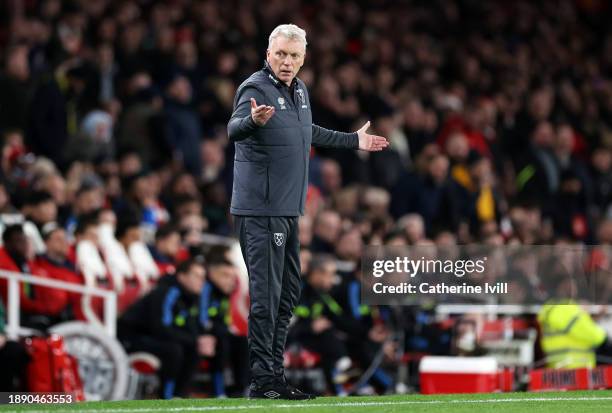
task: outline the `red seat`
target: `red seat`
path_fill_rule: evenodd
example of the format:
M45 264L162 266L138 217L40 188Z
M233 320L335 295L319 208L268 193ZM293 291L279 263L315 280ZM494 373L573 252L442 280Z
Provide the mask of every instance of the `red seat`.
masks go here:
M312 368L317 366L320 362L321 356L317 353L310 351L306 349L293 349L295 350L290 350L284 353L284 366L287 368Z
M155 374L159 370L160 366L160 362L158 358L152 354L144 352L137 352L129 355L128 359L130 367L139 373L147 375L150 374Z

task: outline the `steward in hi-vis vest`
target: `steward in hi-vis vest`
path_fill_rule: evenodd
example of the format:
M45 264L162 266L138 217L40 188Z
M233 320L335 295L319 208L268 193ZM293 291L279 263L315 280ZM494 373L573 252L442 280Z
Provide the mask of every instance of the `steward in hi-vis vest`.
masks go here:
M538 315L538 320L540 324L542 333L541 342L541 347L547 358L547 366L551 368L561 368L570 369L587 367L591 368L596 366L596 356L599 349L607 346L607 335L604 329L598 325L584 309L576 303L571 301L559 301L549 303L543 306Z

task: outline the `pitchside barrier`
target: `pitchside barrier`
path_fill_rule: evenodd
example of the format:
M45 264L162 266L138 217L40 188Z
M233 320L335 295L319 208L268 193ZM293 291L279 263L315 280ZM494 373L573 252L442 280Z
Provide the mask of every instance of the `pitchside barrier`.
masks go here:
M0 270L0 279L6 279L8 285L7 304L6 302L7 316L6 333L9 338L14 340L19 338L20 336L31 335L33 331L20 325L20 283L26 283L81 294L83 299L90 297L101 297L104 301L103 325L101 326L109 336L114 337L116 334L117 310L117 297L115 292L98 288L57 280L27 274L4 270ZM96 319L92 320L87 320L97 324L101 323Z
M483 393L516 391L522 387L516 380L515 370L511 368L503 368L494 357L463 357L427 356L421 359L419 370L421 393L426 394ZM560 391L593 390L608 389L612 388L612 366L602 365L594 368L560 369L541 368L531 370L528 374L527 390L532 392L545 391Z
M6 279L8 286L8 294L6 306L7 316L6 334L13 341L21 336L32 335L35 331L20 325L20 304L19 283L27 283L80 294L85 305L93 297L101 297L104 301L103 323L100 322L92 311L84 311L87 321L104 329L109 336L115 337L116 333L117 311L117 295L114 291L87 286L28 274L4 270L0 269L0 279ZM235 239L211 234L202 234L202 243L210 245L223 245L235 248L238 244ZM241 269L241 259L238 245L238 253L232 254L239 258L234 260L241 270L241 278L246 278L246 267Z
M472 314L479 314L486 315L490 320L494 320L500 315L537 315L541 308L541 305L519 305L497 304L480 304L476 305L470 304L438 304L435 309L438 320L446 319L449 315ZM588 313L592 314L612 314L612 305L597 305L596 304L583 306Z
M79 372L83 385L86 400L121 400L129 396L128 385L130 379L127 356L115 338L117 317L117 297L116 292L93 287L27 274L4 270L0 270L0 278L7 281L7 300L6 304L7 314L6 335L13 340L17 340L21 337L40 335L39 331L22 326L20 320L20 284L24 283L81 294L81 305L88 306L92 297L101 297L104 303L102 323L91 311L83 311L89 323L74 321L59 324L52 327L49 332L63 337L67 352L78 360Z
M581 390L587 390L608 389L612 388L612 366L604 366L606 365L593 368L567 369L551 369L547 368L541 369L536 369L530 372L530 377L528 391Z

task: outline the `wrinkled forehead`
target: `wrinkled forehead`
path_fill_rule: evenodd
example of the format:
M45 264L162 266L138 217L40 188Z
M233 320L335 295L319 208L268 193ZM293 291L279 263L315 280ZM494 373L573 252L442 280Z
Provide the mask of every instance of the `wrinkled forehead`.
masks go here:
M273 39L270 45L269 50L272 52L279 50L283 51L289 54L294 53L300 53L304 54L306 50L306 46L301 40L289 38L280 34L279 36Z

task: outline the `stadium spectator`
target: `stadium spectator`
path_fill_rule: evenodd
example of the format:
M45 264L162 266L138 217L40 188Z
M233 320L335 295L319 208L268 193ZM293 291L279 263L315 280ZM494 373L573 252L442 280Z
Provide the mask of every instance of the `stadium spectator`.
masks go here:
M373 363L378 352L383 350L388 355L393 353L393 349L390 343L390 319L389 308L370 306L361 302L361 283L358 277L360 270L356 268L342 280L341 284L334 288L332 295L342 310L334 320L334 326L346 334L346 346L348 354L352 359L359 363L362 369L368 369ZM383 394L393 389L393 380L390 375L379 366L374 366L374 372L370 382L377 387L379 392Z
M159 270L159 275L171 275L175 273L176 268L176 259L181 247L181 238L179 230L173 225L168 224L159 228L155 234L155 243L149 247L152 256Z
M23 216L27 221L23 227L34 246L36 253L43 253L45 249L43 241L40 235L40 231L45 224L55 222L57 218L57 206L52 196L48 193L35 191L27 195L26 199L21 209Z
M159 194L160 190L156 175L145 170L141 170L136 174L130 176L124 177L123 183L124 187L122 193L123 199L127 201L126 206L115 205L115 209L118 215L126 213L133 214L137 212L141 215L142 224L147 227L150 231L154 232L157 227L167 221L168 217L168 213L159 200ZM124 210L131 207L134 211Z
M298 305L295 310L297 321L292 330L292 336L299 344L321 356L321 364L324 371L327 384L327 390L333 394L346 395L346 391L342 388L342 383L347 380L346 371L352 366L345 343L339 336L337 323L343 310L330 294L333 287L336 275L336 264L332 255L315 255L309 265L309 269Z
M199 148L202 135L200 120L195 110L191 107L193 92L191 84L185 77L179 75L173 77L168 84L166 91L165 114L167 118L167 134L168 140L178 156L182 157L186 170L196 176L200 176L202 172L202 162Z
M105 263L102 255L99 236L99 226L98 213L94 212L80 217L75 232L75 236L74 253L76 266L79 273L83 279L84 285L94 287L111 290L119 288L113 280ZM101 320L103 312L103 302L101 298L88 296L83 294L80 305L75 307L75 317L80 320L85 320L93 322Z
M130 215L128 210L128 215L119 218L114 234L114 238L107 236L105 251L105 261L116 284L120 284L122 288L114 288L119 292L118 301L118 308L121 313L130 306L142 294L148 290L149 286L149 280L143 268L138 268L132 257L131 251L136 244L141 241L142 236L140 223L134 213Z
M131 306L118 321L118 336L128 352L145 351L153 354L160 359L161 365L159 373L161 381L160 397L166 399L177 396L184 397L196 367L198 356L213 356L215 340L203 333L200 321L199 307L200 295L207 275L202 258L194 258L180 264L175 276L167 277L154 289Z
M336 242L340 233L342 223L341 218L337 212L331 209L329 210L321 211L314 220L314 226L312 242L310 246L313 253L331 253L334 251Z
M223 374L226 367L231 366L236 384L236 393L240 396L244 395L249 383L245 379L248 375L248 353L244 337L240 338L230 333L231 316L230 311L230 297L236 287L237 279L236 269L230 261L226 259L222 251L208 254L207 266L208 280L202 292L203 310L207 312L201 316L201 320L205 332L214 338L214 352L211 362L211 368L213 379L213 394L218 397L225 396L225 382Z
M68 309L68 295L65 291L34 285L23 281L20 286L19 292L23 323L32 327L45 329L63 318L62 312ZM46 278L54 278L37 266L34 260L34 252L21 224L7 226L2 235L4 246L0 251L0 268L13 272L29 274ZM0 283L0 291L3 299L7 299L7 281L3 279Z
M41 231L43 239L45 243L45 253L36 257L36 265L52 279L79 284L83 283L81 278L77 272L74 263L69 258L69 254L70 246L67 239L66 231L53 221L43 226ZM62 321L74 318L75 308L80 306L81 295L77 293L73 293L55 290L57 305L61 304L61 298L65 296L66 305L70 304L73 306L64 315Z
M86 215L94 213L104 206L104 196L103 189L96 180L93 180L88 182L82 182L76 191L72 205L72 214L68 216L65 226L70 235L74 235L79 222L79 218Z
M68 200L68 192L66 186L66 181L62 175L59 172L55 171L53 172L42 176L35 182L34 189L37 191L50 194L56 206L57 212L57 221L64 223L63 222L67 219L71 206Z
M5 333L5 311L2 299L0 299L0 362L3 367L0 372L0 390L4 392L13 392L18 391L22 388L19 381L22 377L26 366L29 361L29 357L25 349L22 345L15 341L8 339Z
M0 89L4 91L0 100L0 106L4 108L0 116L0 124L3 130L12 129L25 130L27 125L27 118L28 108L31 103L29 100L32 91L33 83L28 55L30 51L26 44L16 44L6 51L5 65L5 69L0 77Z

